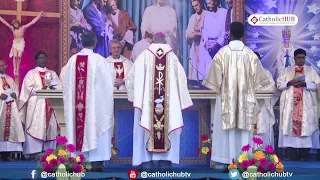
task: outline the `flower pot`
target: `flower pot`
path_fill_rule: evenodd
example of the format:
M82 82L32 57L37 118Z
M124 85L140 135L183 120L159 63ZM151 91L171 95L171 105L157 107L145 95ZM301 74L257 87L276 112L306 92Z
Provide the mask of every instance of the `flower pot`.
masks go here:
M250 174L257 174L257 167L255 166L250 166L247 168L247 172ZM248 177L247 180L257 180L257 177Z

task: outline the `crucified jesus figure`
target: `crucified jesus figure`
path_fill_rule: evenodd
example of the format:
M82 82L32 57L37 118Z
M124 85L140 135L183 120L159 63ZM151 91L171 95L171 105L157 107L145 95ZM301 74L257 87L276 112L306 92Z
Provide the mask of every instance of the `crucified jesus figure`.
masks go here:
M37 22L40 18L45 16L45 12L41 11L39 15L26 25L21 25L21 24L19 20L13 20L11 24L11 25L7 22L0 16L0 21L8 27L10 28L13 33L14 37L13 43L9 56L11 59L13 56L14 74L15 76L19 75L20 64L21 62L21 57L24 50L25 45L24 36L25 29L28 28Z

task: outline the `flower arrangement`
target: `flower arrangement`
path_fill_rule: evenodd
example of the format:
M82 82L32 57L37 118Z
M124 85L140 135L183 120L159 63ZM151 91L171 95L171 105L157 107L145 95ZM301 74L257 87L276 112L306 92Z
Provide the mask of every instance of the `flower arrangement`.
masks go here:
M85 173L86 171L86 167L91 167L86 165L89 165L89 163L85 162L85 158L83 154L79 153L76 153L76 147L72 144L66 144L68 143L68 139L64 136L60 136L56 138L57 144L57 145L56 149L48 149L43 153L40 154L40 158L38 162L38 167L37 169L41 172L55 173L60 165L64 165L66 168L66 172L82 173L80 172ZM76 155L73 156L72 153Z
M199 153L206 155L210 158L211 158L211 149L212 147L211 142L212 144L211 138L209 138L213 132L213 130L208 130L210 129L206 128L207 129L205 134L200 135L201 147L196 149L196 154L201 154Z
M264 173L269 172L275 172L275 171L279 172L279 173L284 171L284 165L281 163L280 158L279 159L275 153L274 155L274 151L273 146L269 145L265 147L262 146L263 142L263 140L257 137L253 137L253 141L257 148L252 147L248 144L242 147L242 152L239 157L235 160L236 159L232 159L232 163L228 166L228 170L236 169L241 173L245 171L249 170L249 167L256 167L258 172ZM252 154L249 154L250 150L252 150Z

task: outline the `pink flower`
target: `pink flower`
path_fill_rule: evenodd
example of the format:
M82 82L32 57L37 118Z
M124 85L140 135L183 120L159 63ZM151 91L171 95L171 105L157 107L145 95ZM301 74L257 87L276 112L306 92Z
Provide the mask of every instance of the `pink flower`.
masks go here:
M77 164L73 166L73 171L76 173L80 173L82 168L82 166Z
M115 138L113 136L111 140L112 143L115 142Z
M56 140L57 142L57 144L63 145L67 143L68 141L66 137L64 136L58 136Z
M249 160L250 164L251 165L252 165L256 164L256 160L255 159L251 159Z
M244 160L243 162L242 160L241 167L245 170L250 166L250 162L248 160Z
M210 130L210 134L213 134L213 130Z
M66 159L64 157L60 157L58 160L59 163L61 164L65 164L66 163Z
M50 164L52 168L54 168L58 165L58 161L56 159L52 159L49 163Z
M273 171L277 168L276 167L274 163L270 163L268 166L268 171Z
M52 165L48 164L45 164L44 167L44 171L50 173L52 170Z
M40 158L40 163L43 164L41 163L46 163L47 161L46 160L47 156L44 156Z
M232 158L232 163L235 164L235 160L236 159Z
M264 172L265 170L264 165L261 165L261 163L258 167L258 172Z
M200 136L201 141L207 141L209 137L207 136L209 135L204 134Z
M66 147L67 150L72 153L76 151L76 147L72 144L68 144Z
M45 156L48 156L52 154L55 150L56 149L50 148L45 151Z
M72 163L75 163L75 158L73 157L69 157L69 161Z
M248 144L242 147L242 151L245 152L249 151L251 147L250 144Z
M264 165L268 164L268 160L266 158L262 158L261 160L260 158L260 164L264 166Z
M256 143L258 145L262 145L263 144L263 140L257 137L253 137L253 139L252 139L254 143Z
M265 151L269 154L273 154L274 152L274 150L272 146L270 145L269 145L265 147Z
M82 154L77 155L80 157L80 163L83 163L85 159L85 156Z

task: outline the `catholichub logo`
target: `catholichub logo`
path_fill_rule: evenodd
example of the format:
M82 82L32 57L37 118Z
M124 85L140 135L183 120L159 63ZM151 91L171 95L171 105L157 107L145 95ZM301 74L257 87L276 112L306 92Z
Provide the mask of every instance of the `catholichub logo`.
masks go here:
M298 18L296 15L292 14L252 14L254 15L250 15L248 19L248 23L253 26L293 26L297 24L298 22Z

